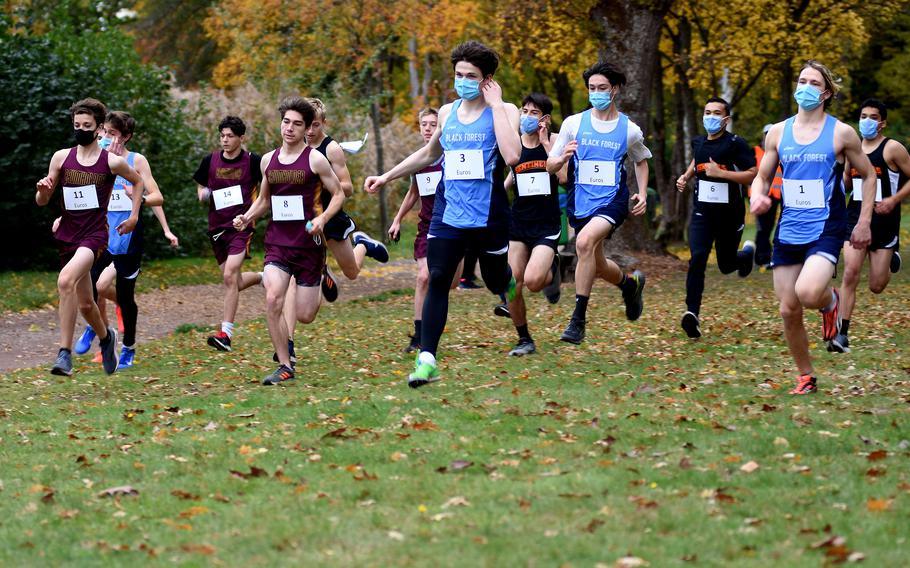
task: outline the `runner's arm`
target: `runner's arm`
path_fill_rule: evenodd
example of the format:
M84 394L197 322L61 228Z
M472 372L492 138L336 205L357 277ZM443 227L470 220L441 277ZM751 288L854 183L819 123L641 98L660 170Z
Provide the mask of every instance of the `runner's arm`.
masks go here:
M400 237L400 225L404 217L414 206L419 200L419 193L416 178L412 178L409 189L403 199L399 209L392 222L388 231L388 234L391 240L398 241Z
M758 168L758 172L752 182L750 189L750 211L756 215L764 214L770 207L772 201L768 195L772 180L779 164L778 145L784 123L777 123L768 132L765 139L765 151Z
M680 175L676 182L677 190L681 192L684 191L689 180L694 176L695 170L695 162L693 158L688 167L684 173Z
M566 162L556 174L558 184L565 185L567 182L567 171L568 167ZM548 155L552 149L555 145L558 138L558 135L554 133L549 133L549 146L545 145Z
M59 150L53 155L49 165L48 175L43 178L36 183L37 192L35 196L36 204L40 206L46 206L54 192L60 177L62 165L69 150Z
M485 100L492 110L494 131L499 152L508 166L514 166L519 162L521 153L521 142L519 134L520 113L514 104L504 102L502 98L502 89L494 79L490 78L481 82L481 89Z
M350 173L346 165L346 158L343 150L338 143L334 141L328 145L327 152L329 161L334 172L340 183L341 188L346 198L353 196L353 185Z
M900 171L907 180L901 188L895 193L891 197L883 199L883 201L876 205L875 211L881 214L888 214L910 194L910 154L904 146L895 140L889 140L885 149L885 158L892 170Z
M260 162L260 169L262 172L262 177L259 195L246 213L236 216L233 223L234 228L239 231L244 230L249 224L253 223L271 207L270 192L270 188L265 171L274 150L263 156Z
M376 193L384 185L391 181L414 173L434 163L444 153L439 140L445 120L451 108L451 103L442 107L439 112L439 118L436 130L427 144L420 148L390 170L378 176L368 176L364 182L364 190L368 193Z
M147 159L142 154L136 154L134 162L136 170L142 178L144 183L144 204L153 207L162 205L164 200L159 187L151 172Z
M647 204L647 192L649 176L649 168L646 158L635 163L636 182L638 186L638 194L631 196L636 202L631 211L632 215L637 216L641 215L646 212Z
M865 223L867 227L871 221L874 206L877 187L876 183L877 177L869 159L862 149L860 139L852 127L842 123L838 123L836 129L835 136L839 136L843 143L843 152L845 163L849 162L852 169L856 170L862 179L862 207L858 223Z
M324 189L328 191L331 195L331 199L323 212L311 220L312 225L309 232L313 234L322 232L325 224L341 210L343 203L345 199L345 195L340 182L327 158L318 152L310 152L310 169L319 176Z
M120 235L132 232L138 222L139 213L143 201L145 186L142 176L121 157L112 153L108 153L109 166L112 172L122 177L131 183L133 187L132 198L131 196L132 206L130 216L116 227L117 231Z

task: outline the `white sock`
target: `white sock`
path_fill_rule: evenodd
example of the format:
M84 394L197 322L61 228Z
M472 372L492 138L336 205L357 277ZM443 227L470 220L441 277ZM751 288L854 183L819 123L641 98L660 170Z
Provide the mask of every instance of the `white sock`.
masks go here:
M232 322L223 321L221 324L221 330L230 338L232 338L234 326Z
M125 345L121 346L125 349L134 351L135 349L135 344L130 346Z
M436 359L434 355L426 351L422 351L419 355L418 359L420 363L430 364L431 366L436 367Z
M260 276L260 280L259 284L263 287L265 287L264 282L264 272L258 272L259 276Z

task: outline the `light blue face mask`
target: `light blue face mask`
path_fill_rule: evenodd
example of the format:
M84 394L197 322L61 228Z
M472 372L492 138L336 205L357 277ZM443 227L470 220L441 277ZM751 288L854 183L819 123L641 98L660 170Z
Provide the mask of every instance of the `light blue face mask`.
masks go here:
M521 117L520 129L522 134L530 134L537 131L540 123L540 119L536 117L529 115L525 115Z
M598 91L594 92L589 92L589 101L594 108L602 111L607 109L610 105L612 101L611 93L607 91Z
M455 90L459 97L465 100L473 100L480 96L480 88L479 86L480 82L475 80L464 78L456 78L454 84Z
M703 115L703 123L704 127L708 133L712 135L718 133L722 128L723 118L715 115Z
M798 85L794 93L794 98L799 106L805 110L809 111L818 107L822 102L821 97L822 93L815 87L808 84Z
M864 118L859 121L859 131L863 138L868 139L874 139L878 133L879 122L871 118Z
M107 149L112 143L112 139L110 138L104 137L98 140L98 142L99 146L103 149Z

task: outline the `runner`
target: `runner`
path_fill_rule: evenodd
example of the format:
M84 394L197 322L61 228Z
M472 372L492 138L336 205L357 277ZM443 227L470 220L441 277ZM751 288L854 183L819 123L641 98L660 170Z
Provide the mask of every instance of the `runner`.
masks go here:
M260 195L246 213L236 216L233 227L240 232L271 208L272 216L266 228L264 282L266 292L268 329L280 366L262 380L264 385L275 385L295 378L288 348L288 329L281 315L291 276L301 290L296 295L295 315L298 322L307 323L314 321L320 306L320 281L325 260L325 249L321 239L326 222L341 210L344 194L328 160L306 143L305 132L315 118L315 109L302 97L287 97L280 104L282 146L266 154L261 160L262 182ZM322 210L320 195L325 190L332 196L326 209Z
M220 331L207 338L207 344L221 351L231 351L234 325L239 299L239 292L262 282L262 272L241 272L242 264L248 256L253 230L252 225L239 232L233 225L234 218L250 208L256 197L256 192L261 180L260 164L261 156L243 149L246 126L242 120L235 116L226 116L219 125L221 149L203 158L192 179L198 184L197 193L200 201L209 205L208 231L215 257L221 271L224 294L223 318Z
M645 275L637 270L631 274L624 274L618 265L604 256L603 244L624 221L629 213L629 194L625 161L626 155L632 159L639 192L631 197L636 202L630 212L636 216L644 215L647 205L648 159L652 154L644 144L642 130L617 109L616 100L626 82L626 76L615 66L606 62L597 62L583 73L592 108L565 119L547 160L547 170L554 175L568 163L568 219L577 232L575 242L577 258L575 310L560 340L580 345L585 336L587 304L596 276L619 287L622 292L627 320L636 321L643 311L643 294Z
M107 219L109 230L107 248L94 263L91 272L92 283L95 289L95 297L105 328L109 325L106 310L106 298L116 302L122 323L123 337L118 369L133 367L135 358L135 345L138 309L135 299L135 286L139 275L144 243L144 222L141 215L133 231L124 235L117 234L116 227L130 215L133 186L122 177L117 176L108 206ZM143 201L145 205L153 207L162 223L165 234L173 244L178 238L170 232L162 206L163 197L151 172L147 159L141 154L129 151L126 145L132 140L136 123L131 115L122 111L112 111L107 114L99 145L110 153L124 158L142 177L145 190ZM92 326L88 325L74 347L75 354L85 354L90 348L96 334Z
M742 186L751 184L757 170L753 151L743 139L726 131L726 125L731 113L729 104L722 98L710 97L704 107L703 123L708 135L692 139L693 159L686 172L679 177L676 183L678 191L684 191L688 182L693 176L697 178L693 199L693 208L689 226L689 248L691 253L686 282L686 310L680 324L690 339L701 337L699 314L703 293L706 267L713 246L716 252L718 268L723 275L737 270L740 277L747 277L752 271L756 244L746 240L741 250L737 252L744 228L745 212Z
M100 331L98 335L102 351L104 371L108 374L115 373L118 363L116 351L117 339L116 332L103 324L99 310L93 298L90 271L93 263L106 246L108 238L107 209L116 176L121 175L134 186L129 217L115 228L120 235L130 233L138 222L144 186L140 175L120 157L109 153L97 145L97 134L103 124L107 110L103 103L93 98L87 98L75 103L70 110L77 146L56 151L50 162L48 175L37 182L36 202L39 207L47 205L57 187L61 187L62 218L55 234L59 249L62 268L58 278L60 333L60 349L50 373L57 375L72 376L72 349L77 306L88 323Z
M875 294L883 293L890 280L891 265L899 239L901 203L910 192L910 155L902 144L882 134L887 125L887 106L879 99L867 99L862 105L859 123L863 150L871 162L877 178L875 200L871 223L871 244L865 249L856 249L847 241L844 245L844 271L842 285L840 290L842 326L839 334L828 343L828 351L850 352L848 334L861 271L867 252L870 259L869 288ZM844 168L850 175L844 181L852 184L852 194L848 206L848 230L852 231L859 220L862 208L862 181L857 170L848 161Z
M794 96L799 106L797 114L773 126L767 136L767 147L752 188L751 211L758 216L768 210L771 201L767 194L777 163L782 165L782 211L773 246L772 263L775 292L779 300L787 343L799 373L796 386L790 393L799 395L814 393L817 389L803 317L803 308L818 309L822 312L824 341L831 341L840 331L839 294L829 283L834 275L847 227L846 205L843 187L844 159L849 160L862 180L863 206L850 240L855 249L864 249L871 241L870 225L875 193L874 171L853 129L824 112L840 89L829 69L820 63L810 60L801 68Z
M515 299L509 303L509 312L519 338L516 346L508 353L514 357L535 353L536 347L528 329L525 300L521 290L525 284L532 293L543 290L550 304L557 303L560 295L560 276L557 246L561 232L561 212L559 201L557 176L548 174L546 167L547 156L557 136L549 132L553 105L548 96L538 93L531 93L522 100L521 115L521 155L518 163L513 167L505 181L505 189L514 188L509 248L509 263L516 281ZM565 169L559 171L564 180Z
M781 188L782 183L780 166L778 166L768 194L772 201L769 209L763 214L756 217L755 254L754 263L763 268L769 268L771 259L771 240L775 224L778 218L778 212L780 204ZM763 128L760 144L754 147L754 151L756 164L760 164L763 156L767 133L774 124L766 124ZM747 192L751 192L751 186L749 186Z
M420 350L408 382L409 386L416 388L439 379L436 357L439 341L447 319L450 286L466 250L470 248L480 251L479 258L483 280L488 289L496 295L508 291L513 298L515 282L508 264L508 201L503 185L503 163L513 167L520 159L519 112L515 105L503 102L501 88L492 77L499 65L499 56L490 48L476 41L469 41L454 48L451 57L455 78L455 89L460 98L440 109L439 126L428 144L382 175L368 177L363 186L371 194L390 181L416 172L430 165L444 155L443 182L439 187L428 237L428 264L430 280L424 308Z
M414 317L414 332L407 347L403 351L408 354L419 350L422 325L422 314L429 281L429 272L427 266L427 235L432 217L436 191L442 177L442 157L438 161L414 174L411 178L410 187L388 231L389 238L396 243L400 238L400 228L403 218L419 200L421 205L419 213L418 231L414 243L414 256L418 269L415 286ZM425 144L429 142L437 128L438 112L434 109L428 108L421 111L418 116L420 131ZM459 284L453 279L452 289ZM462 273L460 268L457 273Z

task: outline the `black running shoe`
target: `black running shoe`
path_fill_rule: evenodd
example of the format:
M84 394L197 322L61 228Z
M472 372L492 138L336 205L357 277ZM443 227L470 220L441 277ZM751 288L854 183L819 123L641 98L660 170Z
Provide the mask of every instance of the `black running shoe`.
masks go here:
M532 354L536 352L536 347L532 339L526 338L520 338L516 345L509 353L510 356L522 356Z
M225 331L220 331L215 334L208 337L207 342L208 345L215 348L220 351L229 352L232 350L231 345L231 339Z
M635 321L640 318L643 311L643 292L646 281L645 274L638 270L636 270L630 275L626 277L634 282L634 286L628 286L624 287L622 294L625 305L626 318L630 321Z
M849 340L847 336L839 332L833 339L828 342L827 347L827 351L831 352L846 353L850 353Z
M561 341L576 344L576 345L581 344L585 336L585 322L572 319L567 326L560 338Z
M386 263L389 259L389 255L388 250L384 244L361 231L356 231L352 236L354 246L361 244L366 248L366 255L381 263Z
M502 303L494 306L494 315L502 317L510 318L510 311L507 303Z
M61 376L72 376L73 372L72 359L72 355L70 350L65 348L60 348L54 364L51 370L51 374Z
M744 243L740 251L743 257L749 257L740 259L741 263L740 267L738 269L738 273L739 277L744 278L748 276L752 271L754 263L755 253L755 243L750 240L744 241Z
M403 349L403 353L412 353L416 352L420 350L420 346L419 339L416 335L411 335L409 345Z
M686 311L683 316L681 322L681 326L689 338L695 339L701 337L699 319L697 315L690 311Z
M337 283L333 276L328 269L327 266L323 266L321 284L322 293L327 302L331 303L337 300L339 293Z
M106 374L111 375L117 370L119 362L116 350L117 344L117 335L116 331L108 327L108 334L106 339L100 341L100 345L102 356L102 365Z
M263 379L262 384L267 386L274 385L292 380L295 378L295 374L293 370L281 364L277 369L268 375Z
M902 264L902 260L899 252L895 250L892 255L890 263L890 273L898 273L901 269Z
M552 268L551 266L552 278L551 283L544 287L542 291L550 304L556 304L559 300L561 296L561 275L559 255L557 253L554 257Z
M459 282L458 289L478 289L482 287L477 284L475 280L466 278L461 278Z

